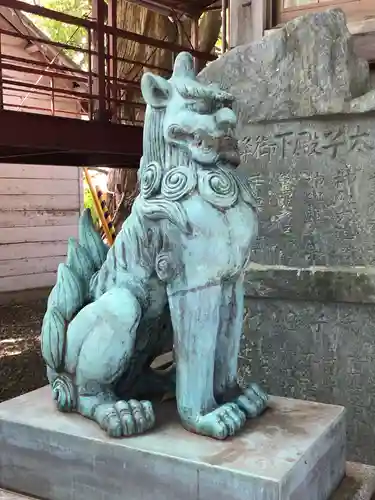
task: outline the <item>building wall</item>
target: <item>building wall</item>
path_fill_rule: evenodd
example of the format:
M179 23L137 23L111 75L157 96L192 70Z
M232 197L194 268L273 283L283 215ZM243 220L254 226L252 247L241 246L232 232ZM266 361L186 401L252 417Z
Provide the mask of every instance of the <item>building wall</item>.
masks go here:
M81 109L78 99L69 95L57 91L52 94L52 84L55 90L62 89L69 91L73 91L73 80L66 78L46 76L44 67L37 64L46 62L46 57L38 50L29 51L23 39L7 35L2 35L1 53L3 65L2 74L3 81L2 88L4 105L5 109L28 111L33 113L52 114L53 108L56 115L70 117L80 117ZM0 28L9 30L9 26L0 16ZM49 68L48 74L54 73L53 69ZM61 75L63 71L59 70L56 74ZM15 62L12 57L17 58ZM35 88L30 87L31 83Z
M81 202L81 169L74 167L40 166L0 164L0 293L53 286L58 265L65 258L68 238L77 235L77 226Z
M9 292L15 292L50 287L54 284L58 264L64 261L67 248L67 238L77 235L80 208L83 204L82 195L82 180L81 169L76 167L0 164L0 303L9 296ZM36 92L31 88L4 83L3 94L5 109L27 112L52 114L51 92ZM45 60L40 52L29 53L26 49L24 40L8 36L2 36L2 53L5 63L8 55L32 62ZM79 117L80 110L78 101L67 96L56 96L55 103L56 114L60 116ZM15 82L36 83L40 75L21 71L24 63L18 65L18 72L4 67L3 78L8 81ZM71 86L71 81L54 80L55 87ZM48 89L51 83L49 78L43 77L38 83ZM10 30L3 20L0 26Z

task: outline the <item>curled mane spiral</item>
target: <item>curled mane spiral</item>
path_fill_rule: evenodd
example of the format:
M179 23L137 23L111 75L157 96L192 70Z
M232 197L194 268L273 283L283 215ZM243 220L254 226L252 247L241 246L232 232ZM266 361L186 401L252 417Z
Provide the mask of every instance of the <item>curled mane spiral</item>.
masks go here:
M138 175L139 182L142 186L142 174L145 168L151 163L158 165L161 170L161 175L164 176L167 171L178 165L188 163L188 155L178 148L169 146L165 141L163 125L166 112L164 108L155 108L148 105L146 109L144 124L143 139L143 155ZM179 202L166 200L160 193L154 197L145 199L141 194L137 199L134 205L134 209L141 215L155 221L163 219L168 220L173 224L177 225L182 232L189 232L190 228L185 210Z

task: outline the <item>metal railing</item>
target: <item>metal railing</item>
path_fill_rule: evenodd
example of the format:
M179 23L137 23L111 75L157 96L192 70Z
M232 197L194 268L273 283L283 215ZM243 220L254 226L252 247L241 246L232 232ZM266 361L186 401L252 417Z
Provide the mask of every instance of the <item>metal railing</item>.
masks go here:
M117 28L116 23L116 0L108 0L106 5L103 0L93 0L92 18L81 18L18 0L0 0L0 8L3 12L9 9L19 14L18 20L24 21L21 27L11 24L0 12L5 28L0 26L0 109L7 109L83 119L109 121L116 123L130 123L139 126L142 122L144 105L139 92L139 81L118 77L118 64L128 63L138 68L140 74L143 68L156 69L163 74L168 74L169 69L156 66L146 61L140 61L119 57L117 51L119 40L124 39L151 46L156 50L167 50L171 52L171 57L182 50L189 50L195 58L206 61L213 60L216 56L201 52L195 48L188 49L179 45ZM72 25L84 30L87 34L85 46L79 47L73 44L57 42L49 39L31 22L32 16L41 16L58 22ZM5 41L11 39L21 39L31 47L36 46L40 53L45 53L45 60L15 56L7 51ZM76 54L86 59L85 67L79 67L67 55ZM132 100L125 97L132 90ZM76 107L70 106L73 101Z

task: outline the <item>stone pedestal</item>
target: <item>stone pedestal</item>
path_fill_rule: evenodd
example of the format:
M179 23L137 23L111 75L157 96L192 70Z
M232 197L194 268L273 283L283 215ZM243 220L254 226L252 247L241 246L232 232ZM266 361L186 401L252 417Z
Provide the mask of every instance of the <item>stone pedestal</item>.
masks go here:
M249 423L243 433L234 439L220 442L185 432L177 419L173 403L164 404L157 409L158 425L152 433L134 438L117 440L108 438L95 424L77 415L65 415L57 412L53 405L49 388L44 388L0 405L0 488L9 489L48 500L149 500L326 500L337 487L345 474L345 422L344 411L341 407L281 398L272 398L271 407L262 417Z

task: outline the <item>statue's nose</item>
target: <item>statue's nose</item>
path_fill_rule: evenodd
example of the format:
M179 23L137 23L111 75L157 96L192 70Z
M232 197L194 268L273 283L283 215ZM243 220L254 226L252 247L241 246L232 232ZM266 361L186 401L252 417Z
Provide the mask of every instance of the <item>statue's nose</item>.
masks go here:
M228 128L234 127L236 124L236 116L234 112L229 108L222 108L216 112L215 117L218 128L222 130L226 130Z

